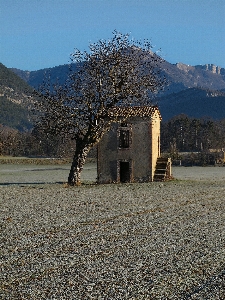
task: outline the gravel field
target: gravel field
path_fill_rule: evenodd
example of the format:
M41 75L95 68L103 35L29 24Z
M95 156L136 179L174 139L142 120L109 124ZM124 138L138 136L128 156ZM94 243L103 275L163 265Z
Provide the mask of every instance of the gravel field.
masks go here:
M176 180L170 182L158 183L100 185L92 184L96 177L96 167L92 164L87 164L83 174L84 185L73 188L66 188L64 184L68 175L69 166L0 165L0 258L1 262L0 273L0 299L73 299L77 300L96 299L114 300L120 299L182 300L186 299L211 300L225 300L225 167L173 167L173 174Z

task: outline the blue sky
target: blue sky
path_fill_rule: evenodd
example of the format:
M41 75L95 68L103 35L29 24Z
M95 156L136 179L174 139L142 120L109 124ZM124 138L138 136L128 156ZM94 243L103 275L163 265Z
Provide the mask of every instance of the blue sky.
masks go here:
M89 42L95 42L100 39L107 39L111 37L114 28L123 33L129 33L136 39L150 38L155 51L161 48L161 56L171 63L180 62L191 65L211 63L225 68L225 0L0 0L0 62L9 67L13 67L25 70L36 70L68 63L70 55L74 48L87 51Z

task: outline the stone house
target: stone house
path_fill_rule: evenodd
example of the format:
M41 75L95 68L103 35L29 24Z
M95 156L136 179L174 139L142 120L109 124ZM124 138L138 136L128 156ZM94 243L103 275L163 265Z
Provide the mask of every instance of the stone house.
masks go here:
M171 164L170 160L160 158L160 129L161 115L157 106L147 106L139 107L118 107L111 110L110 113L117 117L118 122L113 123L110 130L105 133L98 145L97 156L97 165L98 183L127 182L147 182L157 180L164 180L171 176Z

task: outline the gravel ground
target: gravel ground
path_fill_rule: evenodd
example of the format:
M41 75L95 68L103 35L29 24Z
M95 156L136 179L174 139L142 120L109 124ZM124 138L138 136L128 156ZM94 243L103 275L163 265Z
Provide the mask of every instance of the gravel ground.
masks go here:
M165 300L188 299L209 300L225 299L225 201L225 168L213 168L181 167L173 168L173 175L179 180L163 183L124 184L106 185L85 184L75 188L65 188L63 184L67 175L69 166L21 166L1 165L0 170L0 219L1 223L0 240L1 263L0 276L0 299L74 299L78 300L93 299L140 299ZM94 165L87 165L82 178L87 183L95 180L96 170Z

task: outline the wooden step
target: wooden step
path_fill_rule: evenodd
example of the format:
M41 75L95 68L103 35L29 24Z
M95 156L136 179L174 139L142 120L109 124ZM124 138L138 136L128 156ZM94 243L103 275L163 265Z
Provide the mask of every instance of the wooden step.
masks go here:
M167 179L168 175L168 171L170 167L170 163L171 163L170 159L166 158L158 158L157 160L155 172L154 176L153 181L165 181Z
M164 181L165 179L165 174L155 174L154 177L154 181Z
M155 171L155 175L158 174L156 175L165 174L167 170L165 169L156 169Z
M157 162L168 162L168 158L159 158L158 157Z
M166 169L167 168L167 164L156 164L156 168L159 169Z

